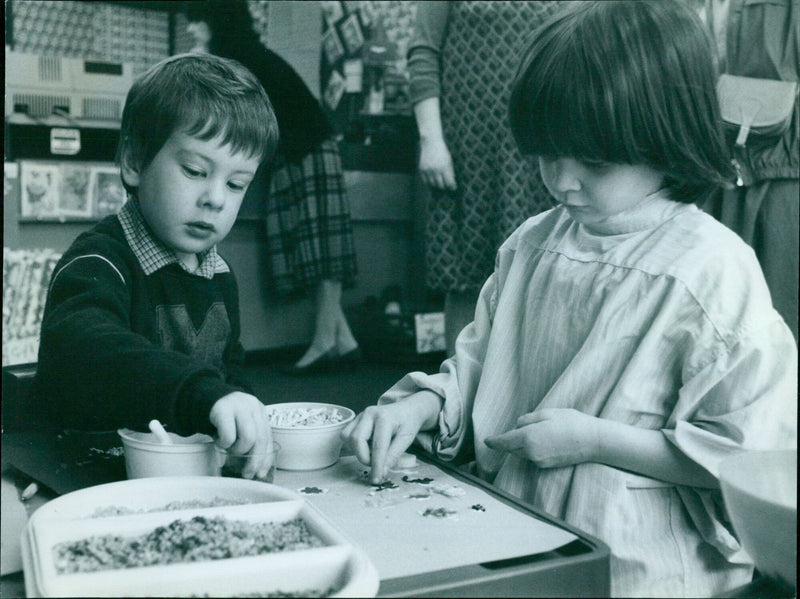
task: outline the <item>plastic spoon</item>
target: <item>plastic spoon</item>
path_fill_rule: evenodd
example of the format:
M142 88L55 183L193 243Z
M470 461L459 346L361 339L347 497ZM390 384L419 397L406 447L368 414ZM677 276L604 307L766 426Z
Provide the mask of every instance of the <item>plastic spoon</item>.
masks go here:
M172 439L162 425L157 419L154 419L149 422L149 428L152 433L156 436L160 443L165 444L174 444Z

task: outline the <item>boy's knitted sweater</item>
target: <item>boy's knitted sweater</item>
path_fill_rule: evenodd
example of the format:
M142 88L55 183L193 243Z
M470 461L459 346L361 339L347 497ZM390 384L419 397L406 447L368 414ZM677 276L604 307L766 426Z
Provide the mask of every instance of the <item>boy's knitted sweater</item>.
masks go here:
M123 427L146 430L149 420L157 418L175 433L215 432L208 415L216 399L244 387L236 382L243 351L239 341L240 328L237 285L232 273L213 248L202 264L212 263L205 277L185 272L178 263L166 264L147 274L153 264L143 266L141 248L135 253L117 216L111 216L77 238L56 267L50 286L42 326L38 368L32 395L41 414L61 426L88 429L112 429Z

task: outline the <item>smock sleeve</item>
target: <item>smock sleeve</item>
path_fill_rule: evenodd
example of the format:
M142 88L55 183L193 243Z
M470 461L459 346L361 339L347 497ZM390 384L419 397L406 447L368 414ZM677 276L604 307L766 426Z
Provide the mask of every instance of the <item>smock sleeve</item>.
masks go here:
M442 410L439 415L438 430L420 432L416 440L425 450L445 460L451 460L472 444L471 413L481 375L497 300L497 274L489 278L482 289L477 302L474 320L461 331L455 345L455 355L443 362L438 373L430 375L420 372L409 373L380 397L378 405L401 401L421 390L432 391L444 399Z
M440 79L441 65L440 61L441 49L445 38L451 2L419 2L414 29L407 53L410 87L409 86L410 101L414 104L431 97L439 97L441 88Z
M694 461L718 478L720 462L726 457L743 450L770 450L795 448L797 441L797 347L790 331L782 320L776 319L764 327L749 334L684 379L676 408L664 433L667 439ZM741 546L732 534L718 490L677 487L693 521L706 540L734 562Z

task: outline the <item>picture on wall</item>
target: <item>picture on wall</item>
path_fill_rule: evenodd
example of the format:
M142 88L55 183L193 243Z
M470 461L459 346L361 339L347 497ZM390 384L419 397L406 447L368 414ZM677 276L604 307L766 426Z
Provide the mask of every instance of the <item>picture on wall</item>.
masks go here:
M340 28L347 50L350 55L356 55L364 44L364 37L358 17L357 13L352 13L348 18L343 21Z
M344 48L339 38L336 28L331 28L324 34L323 41L323 46L326 59L328 63L332 65L345 54Z
M116 214L126 201L126 192L121 180L119 168L114 166L97 166L92 168L91 173L92 204L94 217L100 219L112 214Z
M36 161L20 161L20 221L58 221L99 220L109 215L117 213L126 200L127 195L121 181L119 167L110 163L62 162Z
M329 27L334 27L336 23L343 17L344 11L341 2L338 0L324 0L320 3L324 18Z
M334 70L331 75L325 90L324 97L325 101L332 110L336 109L345 90L345 79L338 73L340 72Z
M63 164L61 168L61 183L58 196L57 207L58 215L65 218L92 218L92 205L89 193L90 168L82 164Z
M58 192L60 184L60 169L58 164L27 161L20 161L20 168L21 201L20 212L21 218L36 219L45 219L58 218Z

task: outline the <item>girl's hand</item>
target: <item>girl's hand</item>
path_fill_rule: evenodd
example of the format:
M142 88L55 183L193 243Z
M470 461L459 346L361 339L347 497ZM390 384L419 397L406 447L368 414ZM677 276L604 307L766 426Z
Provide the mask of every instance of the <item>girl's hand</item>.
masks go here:
M599 453L600 438L599 431L599 419L573 409L551 409L538 410L521 416L517 422L517 428L502 434L486 438L485 444L492 449L509 452L533 462L540 468L549 468L569 466L596 460Z
M434 426L437 421L440 408L440 400L437 395L429 392L418 392L399 402L388 404L368 407L346 426L341 434L346 446L350 448L362 464L371 465L370 481L374 484L378 484L384 480L389 469L393 467L402 453L412 444L418 432Z
M456 189L456 184L453 164L450 152L443 138L437 137L433 138L421 138L420 143L420 151L419 170L422 181L428 186L438 189L452 191Z
M218 436L217 445L234 453L253 453L253 457L249 459L242 471L242 477L252 478L257 474L262 478L266 477L268 470L272 466L273 454L268 450L272 445L272 433L267 410L262 402L255 396L242 392L232 392L216 401L212 407L209 418L217 430Z

